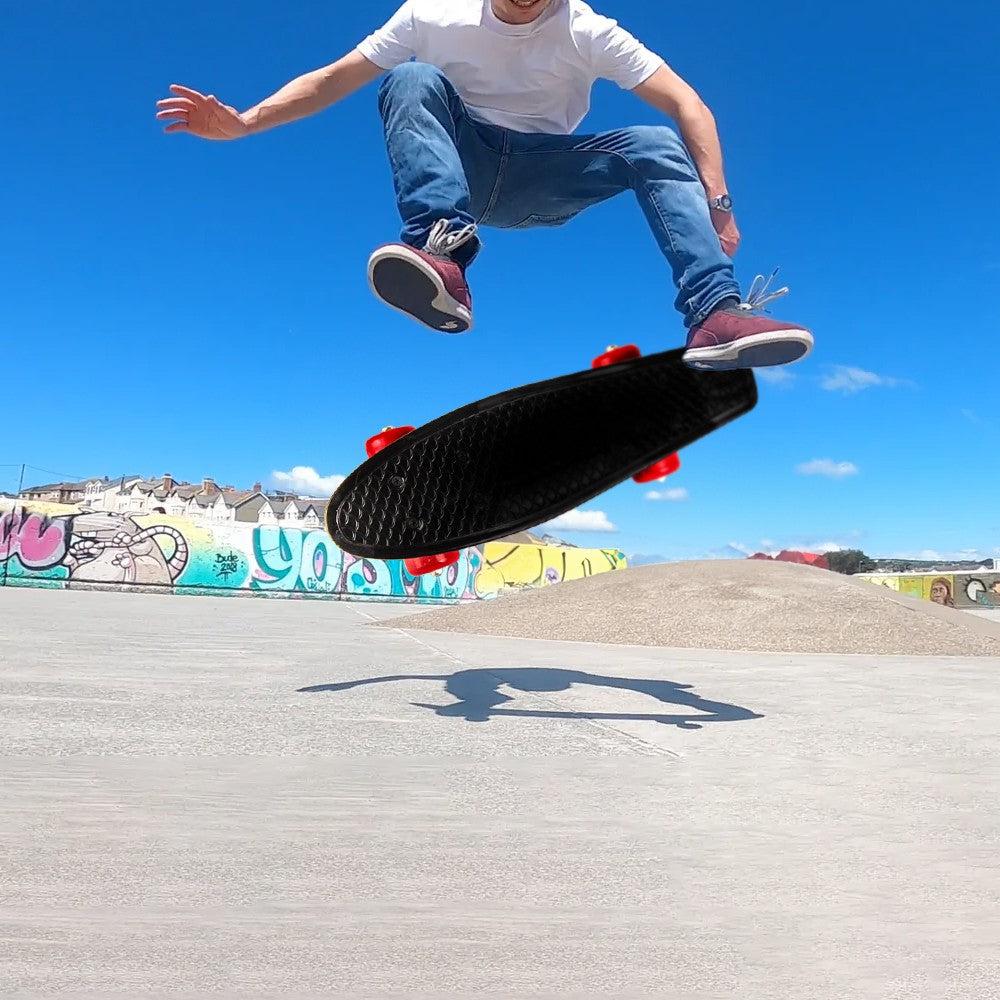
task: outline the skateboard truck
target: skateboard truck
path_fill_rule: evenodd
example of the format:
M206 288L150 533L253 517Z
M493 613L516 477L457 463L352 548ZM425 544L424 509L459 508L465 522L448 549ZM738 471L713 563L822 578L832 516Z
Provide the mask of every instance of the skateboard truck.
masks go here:
M660 480L677 472L681 466L679 455L675 453L663 458L631 477L636 483L645 484ZM596 369L606 367L641 358L641 352L636 345L626 345L622 346L610 345L607 350L592 361L591 368Z
M404 560L405 567L413 577L426 575L459 563L460 552L454 551L428 556L409 558ZM416 429L412 426L407 425L400 427L387 427L366 441L365 448L369 458Z

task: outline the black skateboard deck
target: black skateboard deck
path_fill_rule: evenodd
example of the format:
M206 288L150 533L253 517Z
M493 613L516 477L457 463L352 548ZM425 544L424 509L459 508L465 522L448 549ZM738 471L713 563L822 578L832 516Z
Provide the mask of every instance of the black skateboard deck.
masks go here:
M681 359L684 350L673 350L516 388L460 408L406 434L359 466L333 494L326 511L326 528L337 545L355 556L382 559L410 559L478 545L552 520L752 410L758 401L755 379L750 371L700 372L687 367Z

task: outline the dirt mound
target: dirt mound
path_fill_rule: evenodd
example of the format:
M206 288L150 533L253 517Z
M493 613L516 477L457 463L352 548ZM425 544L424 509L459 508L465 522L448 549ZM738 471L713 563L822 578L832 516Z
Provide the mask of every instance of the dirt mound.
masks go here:
M694 562L647 566L500 597L495 601L445 608L393 620L392 626L515 637L704 649L890 655L963 655L1000 656L1000 626L966 613L901 595L882 587L812 567L785 563L744 560Z

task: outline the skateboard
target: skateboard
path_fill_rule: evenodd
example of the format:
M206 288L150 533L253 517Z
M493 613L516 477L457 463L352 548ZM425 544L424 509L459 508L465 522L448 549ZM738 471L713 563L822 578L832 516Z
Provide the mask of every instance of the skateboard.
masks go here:
M347 477L328 502L325 517L327 531L340 548L359 557L404 560L411 575L424 575L455 563L461 550L546 523L626 480L649 484L673 474L681 467L678 452L756 407L757 386L751 371L701 372L682 363L683 349L643 356L635 345L609 347L584 371L508 390L463 407L422 426L386 428L365 442L368 459Z

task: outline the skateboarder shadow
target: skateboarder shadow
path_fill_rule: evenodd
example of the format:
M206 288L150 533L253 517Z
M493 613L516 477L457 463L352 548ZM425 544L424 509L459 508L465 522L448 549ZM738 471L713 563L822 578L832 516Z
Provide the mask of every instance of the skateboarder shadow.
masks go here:
M526 668L471 669L438 675L401 674L300 688L301 693L341 692L368 685L401 681L444 680L444 690L458 700L454 703L442 706L414 703L417 707L430 709L442 717L464 718L468 722L487 722L492 717L548 718L570 720L647 721L688 730L699 730L704 723L744 721L762 718L760 714L739 706L702 699L691 686L668 681L604 676L566 669ZM566 691L575 685L587 685L642 693L661 703L679 706L693 710L695 714L587 712L560 710L557 705L550 709L520 710L500 707L514 699L499 690L505 686L517 691L541 695Z

